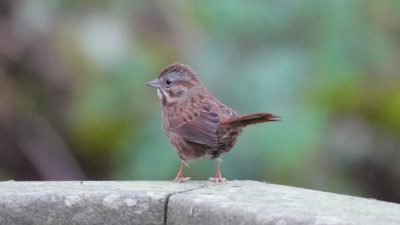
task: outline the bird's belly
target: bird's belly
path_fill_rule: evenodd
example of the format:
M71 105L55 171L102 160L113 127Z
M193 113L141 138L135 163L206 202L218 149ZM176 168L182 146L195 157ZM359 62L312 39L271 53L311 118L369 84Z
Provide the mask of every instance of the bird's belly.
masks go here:
M178 134L171 132L167 135L171 144L175 149L180 158L184 160L201 159L214 159L219 157L223 153L225 153L232 149L236 142L238 137L242 131L242 129L233 129L235 130L229 129L223 129L218 132L218 146L210 146L199 144L185 140Z
M192 142L190 142L184 139L178 135L170 135L169 138L170 142L175 149L180 158L185 161L194 159L198 159L207 158L208 153L210 150L206 146L197 144Z

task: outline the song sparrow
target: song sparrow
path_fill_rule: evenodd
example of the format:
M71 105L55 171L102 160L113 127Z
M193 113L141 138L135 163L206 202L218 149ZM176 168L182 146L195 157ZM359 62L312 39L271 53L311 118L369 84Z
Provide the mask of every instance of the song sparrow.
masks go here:
M183 176L183 169L187 161L193 159L216 159L216 173L215 178L209 178L218 183L224 180L221 175L219 162L219 158L221 154L229 151L235 144L239 135L244 127L255 124L272 121L278 121L280 117L267 113L258 113L246 115L240 115L233 110L226 106L209 92L205 86L201 83L196 74L189 66L181 64L172 64L163 69L157 79L150 81L147 85L156 89L162 104L162 121L164 132L175 149L182 161L180 168L174 181L181 182L190 179Z

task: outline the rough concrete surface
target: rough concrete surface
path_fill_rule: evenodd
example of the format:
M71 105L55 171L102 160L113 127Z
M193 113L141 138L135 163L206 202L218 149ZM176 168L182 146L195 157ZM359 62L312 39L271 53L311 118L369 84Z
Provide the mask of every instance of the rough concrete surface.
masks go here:
M183 184L172 182L21 182L0 182L0 225L9 225L30 224L34 225L61 224L80 224L84 225L93 224L180 224L243 224L304 225L308 224L323 225L361 224L388 225L400 225L400 205L374 200L296 188L263 183L252 181L232 181L221 184L214 184L207 182L188 182Z

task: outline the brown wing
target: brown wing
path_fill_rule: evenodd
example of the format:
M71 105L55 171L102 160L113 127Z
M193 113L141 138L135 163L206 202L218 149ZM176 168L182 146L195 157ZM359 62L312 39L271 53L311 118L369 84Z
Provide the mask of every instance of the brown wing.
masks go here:
M181 115L181 119L183 115L183 119L180 121L174 121L175 123L171 125L171 129L178 134L187 141L192 142L198 144L207 146L211 148L214 148L218 146L218 137L217 133L220 123L220 119L217 113L213 110L211 106L205 105L196 112L183 112Z

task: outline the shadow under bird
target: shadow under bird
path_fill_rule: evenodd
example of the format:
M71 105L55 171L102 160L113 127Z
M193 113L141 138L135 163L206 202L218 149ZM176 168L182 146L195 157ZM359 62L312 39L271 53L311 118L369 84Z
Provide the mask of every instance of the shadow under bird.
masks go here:
M197 159L216 159L216 172L215 177L210 179L217 183L222 182L224 179L221 174L219 162L219 158L222 154L227 152L233 147L244 127L255 124L274 121L279 121L280 117L269 113L257 113L245 115L241 115L225 105L214 96L201 82L196 74L189 66L182 64L172 64L163 69L160 73L158 78L146 84L157 89L157 93L162 103L162 121L164 132L175 149L182 161L180 168L175 179L178 182L183 182L190 179L183 176L183 170L188 160Z

